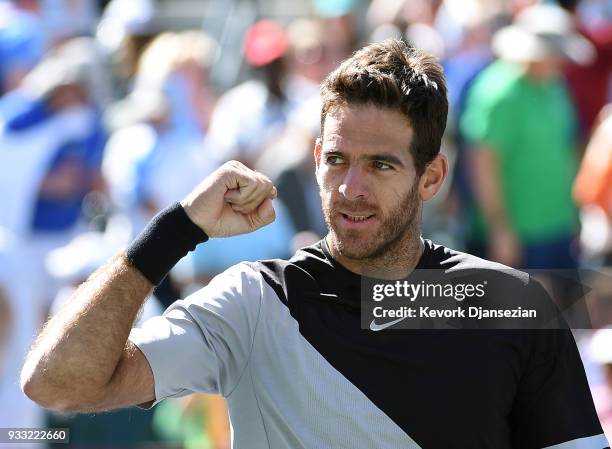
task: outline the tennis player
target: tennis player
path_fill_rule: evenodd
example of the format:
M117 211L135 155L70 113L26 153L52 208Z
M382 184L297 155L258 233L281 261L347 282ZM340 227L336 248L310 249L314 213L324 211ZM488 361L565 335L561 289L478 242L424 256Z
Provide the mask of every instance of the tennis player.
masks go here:
M448 109L444 74L435 59L392 39L360 50L327 77L322 86L321 138L315 146L316 174L329 233L317 244L300 250L289 260L272 260L238 264L213 279L210 284L147 322L142 328L131 329L138 312L151 290L182 256L207 239L251 232L273 221L276 189L268 178L236 162L228 162L206 179L185 199L159 214L125 252L118 254L83 284L63 310L44 327L22 370L22 387L28 396L45 407L72 412L91 412L135 405L148 408L163 400L196 392L219 393L227 399L232 426L232 444L235 449L506 448L602 449L608 446L595 412L579 354L569 330L403 330L379 321L362 330L360 303L362 278L402 280L418 269L438 269L444 278L475 270L499 274L498 279L519 298L542 289L528 275L424 240L421 236L421 206L438 192L448 172L446 159L439 152Z

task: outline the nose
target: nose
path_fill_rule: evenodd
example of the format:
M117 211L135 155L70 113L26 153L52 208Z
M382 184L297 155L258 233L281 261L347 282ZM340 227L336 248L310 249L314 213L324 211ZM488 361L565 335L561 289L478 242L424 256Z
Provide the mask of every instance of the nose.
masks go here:
M367 196L368 190L365 177L359 167L352 165L346 170L344 178L338 190L347 200L354 200L360 197L364 198Z

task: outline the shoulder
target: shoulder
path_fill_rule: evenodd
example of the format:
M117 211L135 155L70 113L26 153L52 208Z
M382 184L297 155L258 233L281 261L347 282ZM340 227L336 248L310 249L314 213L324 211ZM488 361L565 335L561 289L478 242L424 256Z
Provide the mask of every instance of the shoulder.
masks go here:
M433 276L444 279L450 282L485 283L490 294L508 301L508 296L517 297L524 297L535 293L539 296L543 296L538 283L526 272L492 261L427 241L428 248L424 257L425 261L424 266L430 270Z
M426 252L424 256L425 262L428 267L444 269L447 273L478 271L484 273L489 273L498 274L523 283L527 282L529 275L525 272L516 269L493 261L481 258L465 252L460 251L426 240Z
M189 303L200 304L211 301L223 302L223 299L231 300L235 304L246 303L253 303L259 300L261 288L261 274L248 263L242 262L234 265L217 275L205 286L188 296L185 301Z
M250 262L241 262L228 268L213 278L208 286L223 287L242 285L257 282L260 276L259 271Z
M286 286L289 282L292 288L304 289L308 287L314 290L321 279L334 272L334 268L322 250L320 242L313 245L299 249L290 259L269 259L241 262L232 266L213 278L207 286L197 292L191 296L218 294L224 292L233 292L243 295L247 293L253 296L256 291L259 296L261 292L262 285L266 284L277 290L281 288L286 291Z
M538 322L550 322L561 319L559 311L550 295L539 281L526 272L495 262L477 257L473 255L428 242L430 246L428 268L433 269L425 275L425 279L445 283L479 286L484 293L480 298L482 307L492 308L497 307L505 309L516 307L529 307L537 310Z
M270 259L247 263L253 271L258 273L262 280L273 289L282 301L286 302L292 292L306 293L311 292L318 292L325 289L326 283L339 281L342 274L327 257L321 246L321 241L316 244L299 249L290 259Z
M489 102L493 103L505 101L513 97L516 92L520 90L520 73L517 68L510 64L502 61L496 61L488 66L475 78L474 83L469 93L469 99L473 102Z

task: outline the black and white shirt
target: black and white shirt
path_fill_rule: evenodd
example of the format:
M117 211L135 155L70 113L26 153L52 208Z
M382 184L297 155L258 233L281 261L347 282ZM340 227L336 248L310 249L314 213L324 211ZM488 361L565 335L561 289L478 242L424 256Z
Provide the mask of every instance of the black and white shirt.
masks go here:
M334 261L323 241L298 251L290 260L274 260L238 264L216 277L208 286L171 306L161 317L155 317L131 332L130 339L143 351L154 373L156 402L196 392L221 393L227 400L233 430L233 449L289 449L510 448L601 449L609 447L595 412L581 361L570 330L399 330L390 328L377 332L360 328L360 277ZM499 265L428 242L417 268L457 272L477 268L499 274ZM505 271L506 282L519 293L536 283L519 271Z

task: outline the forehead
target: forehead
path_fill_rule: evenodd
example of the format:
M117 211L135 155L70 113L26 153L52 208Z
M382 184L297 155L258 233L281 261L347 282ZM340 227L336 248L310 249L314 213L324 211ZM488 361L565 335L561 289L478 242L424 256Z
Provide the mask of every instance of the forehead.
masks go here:
M392 152L396 154L404 153L409 157L409 149L413 136L413 130L407 118L399 111L367 104L368 105L343 105L329 111L325 119L322 140L324 150L339 150L345 152Z

